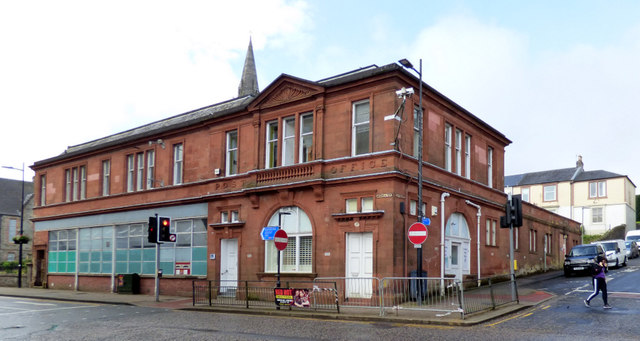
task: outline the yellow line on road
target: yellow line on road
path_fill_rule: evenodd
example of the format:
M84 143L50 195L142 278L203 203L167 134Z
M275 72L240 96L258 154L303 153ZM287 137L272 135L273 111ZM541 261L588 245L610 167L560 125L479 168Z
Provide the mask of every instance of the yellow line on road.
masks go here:
M437 325L421 324L410 324L394 323L393 326L396 327L411 327L418 328L439 329L443 330L447 329L454 329L454 327L450 326Z
M530 316L531 315L533 314L533 311L530 312L517 315L511 317L494 323L487 325L487 327L492 327L501 323L506 322L513 319Z

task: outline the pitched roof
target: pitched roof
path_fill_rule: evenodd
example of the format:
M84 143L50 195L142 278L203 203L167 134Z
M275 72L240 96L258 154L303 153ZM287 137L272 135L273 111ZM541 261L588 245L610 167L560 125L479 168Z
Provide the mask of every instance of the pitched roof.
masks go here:
M20 198L22 194L22 181L18 180L6 179L0 178L0 215L6 215L19 216L21 207L21 203ZM26 206L26 202L33 194L33 182L24 182L24 203Z
M259 94L237 98L191 111L125 131L74 146L70 146L60 155L33 163L35 167L89 152L122 144L140 139L156 137L163 133L202 122L210 119L228 115L246 110L253 101ZM316 82L302 80L324 87L332 87L391 72L400 72L418 81L417 77L398 64L394 63L382 66L372 65L320 80ZM427 84L423 82L424 91L433 93L443 98L465 114L471 117L486 129L492 132L499 138L503 139L507 144L511 142L501 133ZM295 77L284 75L280 77Z
M539 184L573 181L587 181L622 177L626 176L615 173L602 170L588 171L584 171L582 167L575 167L571 168L567 168L527 173L505 176L505 187L523 186Z

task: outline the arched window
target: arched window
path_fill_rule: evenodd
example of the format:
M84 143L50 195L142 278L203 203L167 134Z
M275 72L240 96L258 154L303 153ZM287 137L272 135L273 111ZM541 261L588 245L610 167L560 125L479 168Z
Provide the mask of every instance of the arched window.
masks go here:
M303 210L297 207L294 206L290 207L283 207L276 211L269 221L268 226L278 226L281 220L282 224L281 228L287 232L288 238L288 243L287 248L283 250L280 258L281 266L281 272L293 272L308 273L312 272L312 226L309 218ZM272 239L265 242L265 272L277 272L277 250Z

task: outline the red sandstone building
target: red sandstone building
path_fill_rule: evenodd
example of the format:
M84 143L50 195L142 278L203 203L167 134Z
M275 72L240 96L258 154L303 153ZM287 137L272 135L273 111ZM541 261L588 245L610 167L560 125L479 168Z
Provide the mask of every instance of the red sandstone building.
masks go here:
M191 279L232 280L274 280L276 271L276 250L272 241L261 240L261 228L280 224L288 232L289 242L281 257L282 280L311 280L317 277L368 277L407 276L416 266L416 252L407 237L407 227L417 219L417 140L416 117L419 95L408 97L405 104L395 92L404 87L418 89L419 80L399 65L371 66L315 82L283 74L259 93L250 45L238 98L68 148L63 154L35 163L34 254L46 257L47 274L41 274L50 288L113 291L118 274L141 273L141 293L153 293L155 247L147 242L147 217L157 214L171 217L178 242L163 244L160 250L161 288L165 294L191 294ZM507 196L503 192L505 147L511 142L504 135L424 83L423 88L423 212L432 221L421 261L429 276L486 276L509 273L509 230L498 227ZM578 223L525 203L523 227L517 229L515 255L519 273L560 266L566 250L580 241Z

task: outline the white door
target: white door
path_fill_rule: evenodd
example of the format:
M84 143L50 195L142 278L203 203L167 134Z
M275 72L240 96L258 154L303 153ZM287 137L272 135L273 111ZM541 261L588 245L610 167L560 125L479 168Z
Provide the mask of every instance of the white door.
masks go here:
M238 239L221 239L221 250L220 283L220 293L231 292L235 292L237 285L238 263Z
M372 280L373 272L373 233L346 233L346 277L349 278L345 284L345 293L346 297L359 298L370 298L373 292L372 288L373 284Z

